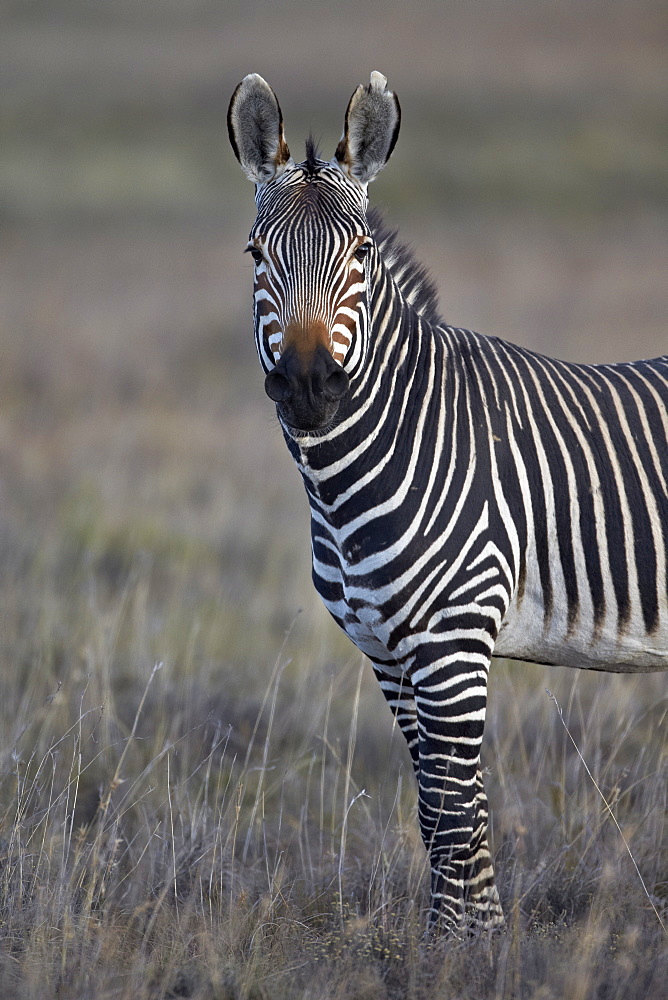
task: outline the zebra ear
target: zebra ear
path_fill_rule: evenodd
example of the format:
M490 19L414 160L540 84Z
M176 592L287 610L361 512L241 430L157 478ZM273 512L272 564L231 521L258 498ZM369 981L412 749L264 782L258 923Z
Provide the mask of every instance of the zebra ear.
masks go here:
M359 85L350 99L346 113L344 131L335 154L335 159L339 166L352 177L362 184L370 183L384 166L392 152L398 136L401 114L399 102L395 94L387 88L387 78L378 72L372 71L369 86Z
M280 175L291 161L289 149L284 138L282 113L275 93L262 77L257 74L248 74L236 88L230 102L227 118L229 138L236 156L249 179L260 185Z

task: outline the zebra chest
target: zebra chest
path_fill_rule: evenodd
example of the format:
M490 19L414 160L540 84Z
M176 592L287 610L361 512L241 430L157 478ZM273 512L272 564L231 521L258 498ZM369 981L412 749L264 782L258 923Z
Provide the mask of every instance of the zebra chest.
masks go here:
M315 585L326 607L356 646L371 658L386 658L388 654L387 644L390 638L394 606L393 595L389 593L393 588L388 585L387 574L382 552L370 553L347 541L341 544L333 533L328 535L326 543L322 545L322 535L315 536L313 550L313 577Z
M338 600L332 603L321 593L326 604L348 636L361 651L371 658L386 658L388 654L388 644L391 630L390 623L392 610L382 598L382 588L376 591L368 584L368 580L363 582L358 578L342 569L339 576Z
M405 545L399 528L383 532L339 530L314 518L312 528L314 584L328 610L358 648L372 659L386 661L399 654L405 658L429 631L442 635L449 631L449 622L461 612L464 604L469 617L483 610L486 624L491 618L501 619L503 613L497 606L502 597L507 601L502 588L505 580L496 550L488 546L485 532L480 532L468 546L442 544L427 546ZM485 604L485 594L491 595L490 601Z
M384 617L378 609L370 608L359 608L355 611L348 609L343 619L342 625L347 635L361 651L372 659L385 659L388 653L386 642L384 638Z

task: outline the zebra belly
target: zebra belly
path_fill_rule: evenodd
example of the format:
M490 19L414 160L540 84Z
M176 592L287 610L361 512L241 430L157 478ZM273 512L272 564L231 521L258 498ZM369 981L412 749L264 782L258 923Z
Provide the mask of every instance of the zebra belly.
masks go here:
M508 609L502 620L494 648L494 656L546 664L625 673L668 670L668 608L662 601L658 628L652 635L646 632L640 614L632 614L626 628L620 634L615 614L611 613L599 628L595 627L591 610L584 602L579 619L574 624L569 620L565 593L557 592L547 624L536 562L529 560L526 585L522 599L510 594ZM393 660L397 652L396 639L397 609L382 601L387 598L382 583L377 592L378 603L373 603L373 587L360 587L358 578L345 566L329 564L324 584L319 587L320 573L314 573L314 582L326 607L358 648L374 661L387 662ZM409 632L400 644L403 663L411 641ZM456 593L460 580L455 579L452 585ZM446 598L440 609L445 610L449 602Z
M612 628L603 629L597 634L590 630L584 631L580 624L570 629L567 614L555 610L546 628L542 604L525 599L520 606L512 605L502 625L495 644L494 655L546 664L626 673L668 670L668 635L665 628L650 636L633 622L621 635Z

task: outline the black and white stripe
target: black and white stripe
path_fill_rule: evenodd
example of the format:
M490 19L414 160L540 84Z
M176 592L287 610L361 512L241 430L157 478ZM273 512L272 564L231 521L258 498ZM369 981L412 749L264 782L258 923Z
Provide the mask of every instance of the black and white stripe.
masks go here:
M311 509L314 584L333 617L372 662L386 698L408 742L418 780L420 829L432 863L432 919L454 927L465 919L486 928L503 922L487 840L487 807L480 770L488 671L492 655L584 668L628 672L666 669L668 660L668 357L616 365L578 365L550 359L497 339L440 324L433 291L421 269L372 214L366 217L366 190L335 165L310 160L261 187L254 231L276 261L271 276L272 316L278 324L316 301L318 315L336 316L351 239L369 239L372 248L356 276L352 300L359 303L344 364L351 385L330 425L303 432L282 421L286 441L303 477ZM256 301L256 336L263 366L271 367L261 305ZM321 194L308 203L316 215L304 223L305 188L316 176Z

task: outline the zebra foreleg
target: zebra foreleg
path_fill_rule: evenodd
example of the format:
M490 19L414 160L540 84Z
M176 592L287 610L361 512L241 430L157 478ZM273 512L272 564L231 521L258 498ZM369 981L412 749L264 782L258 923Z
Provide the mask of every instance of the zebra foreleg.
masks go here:
M425 677L424 671L416 671L421 680L414 685L419 735L419 816L422 836L430 857L431 875L431 903L429 921L431 929L456 930L463 925L486 929L501 926L504 920L494 880L493 866L487 839L487 803L479 766L486 700L486 670L471 670L471 663L455 665L450 663L433 665Z
M388 704L407 742L416 776L419 774L419 743L416 706L412 684L407 675L398 667L372 661L375 674Z

